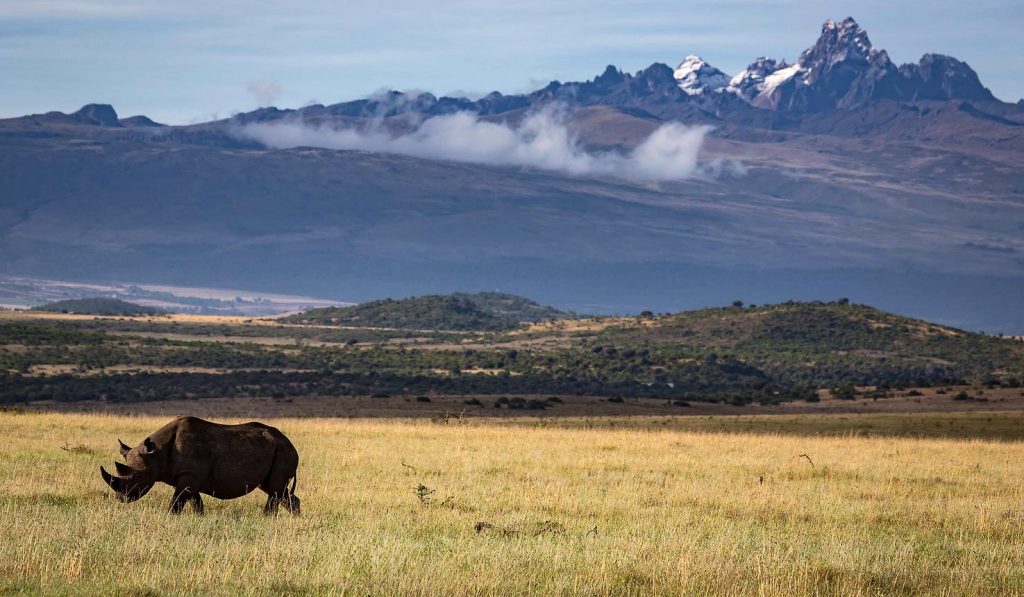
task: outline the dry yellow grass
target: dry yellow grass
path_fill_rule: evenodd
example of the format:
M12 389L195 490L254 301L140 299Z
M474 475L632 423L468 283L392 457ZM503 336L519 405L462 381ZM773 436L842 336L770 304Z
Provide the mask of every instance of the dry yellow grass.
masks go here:
M140 502L125 506L113 500L97 474L97 466L114 460L117 436L135 442L165 422L166 418L52 414L0 414L0 533L5 548L0 563L0 590L73 594L185 593L522 594L987 594L1024 592L1024 444L1017 442L802 436L632 429L576 429L473 422L467 425L440 425L426 421L270 420L292 438L301 452L298 493L303 499L304 516L264 519L259 513L263 501L255 495L226 503L208 499L206 517L167 515L168 487L158 487ZM437 491L422 505L412 490L421 484ZM473 531L478 520L519 532Z

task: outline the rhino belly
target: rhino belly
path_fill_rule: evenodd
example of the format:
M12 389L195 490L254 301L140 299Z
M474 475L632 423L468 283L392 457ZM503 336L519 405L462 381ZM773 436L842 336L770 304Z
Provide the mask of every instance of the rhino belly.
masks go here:
M260 487L269 473L269 466L258 466L242 467L235 465L215 466L206 481L201 488L200 492L220 499L231 499L243 496Z

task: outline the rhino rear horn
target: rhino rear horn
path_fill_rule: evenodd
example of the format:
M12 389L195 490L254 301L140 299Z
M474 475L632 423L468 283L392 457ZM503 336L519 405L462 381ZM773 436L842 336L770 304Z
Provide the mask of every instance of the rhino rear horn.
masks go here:
M122 457L126 457L131 448L123 443L120 439L118 439L119 447L119 451Z
M114 476L107 472L101 465L100 469L101 475L103 479L108 485L113 490L117 493L124 493L125 489L125 480L119 477Z
M115 465L118 475L124 477L128 476L135 472L132 468L127 465L120 462L115 462Z

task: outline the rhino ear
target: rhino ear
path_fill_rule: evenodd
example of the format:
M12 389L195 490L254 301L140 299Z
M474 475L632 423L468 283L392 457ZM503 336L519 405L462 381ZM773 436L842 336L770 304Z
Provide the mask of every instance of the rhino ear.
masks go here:
M115 462L115 465L118 475L126 477L132 475L135 471L130 467L120 462Z
M155 443L151 439L147 437L143 442L144 454L154 454L157 450Z
M130 447L125 444L118 438L119 447L119 451L122 457L126 457L130 450Z

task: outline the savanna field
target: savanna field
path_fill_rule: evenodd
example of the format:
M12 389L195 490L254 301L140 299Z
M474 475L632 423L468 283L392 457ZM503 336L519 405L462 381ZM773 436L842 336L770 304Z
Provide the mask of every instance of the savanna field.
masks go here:
M909 594L982 595L1024 593L1024 454L1019 413L952 415L919 421L937 437L909 438L815 429L823 419L793 417L780 426L707 418L639 419L629 422L469 419L459 422L321 419L269 419L292 439L301 454L297 492L303 501L303 516L263 517L261 491L234 501L206 500L206 516L167 514L170 487L159 485L141 501L128 505L117 502L97 472L117 457L117 437L134 444L170 417L18 413L0 413L0 534L4 539L0 584L2 592L62 594L769 594ZM895 415L871 419L874 429L903 429ZM993 428L1006 430L999 436L971 440ZM942 438L942 429L959 429L958 439Z

